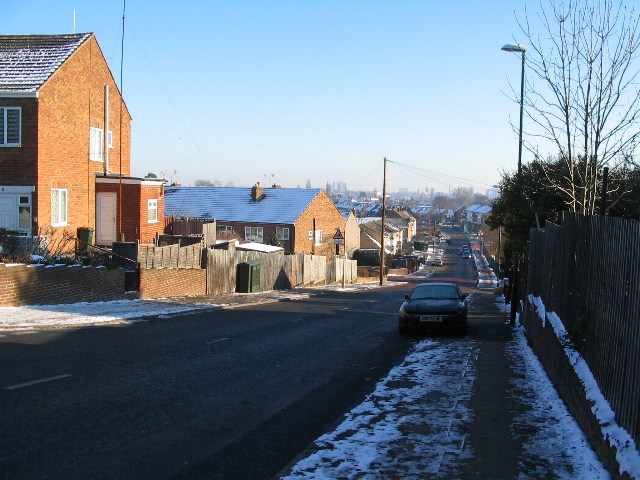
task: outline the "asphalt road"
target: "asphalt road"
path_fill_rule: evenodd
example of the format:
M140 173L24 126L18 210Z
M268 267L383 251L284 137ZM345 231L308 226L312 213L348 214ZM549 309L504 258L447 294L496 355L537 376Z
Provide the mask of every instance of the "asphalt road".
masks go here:
M269 478L371 390L376 381L405 356L413 341L397 335L396 313L407 285L358 293L331 293L300 301L273 303L231 310L219 310L122 326L44 331L28 334L10 334L0 339L0 469L1 478L169 478L178 474L191 478ZM45 383L25 384L31 379L55 378Z
M122 326L39 331L31 334L10 334L0 339L0 458L1 479L142 478L270 479L370 392L377 381L402 360L417 339L403 337L397 334L397 310L411 284L400 282L395 286L355 293L332 292L307 299L163 318ZM447 248L443 266L436 267L433 276L401 279L413 282L433 279L457 281L467 293L474 289L472 261L457 256L462 240L456 239ZM43 383L29 384L29 379L54 379Z

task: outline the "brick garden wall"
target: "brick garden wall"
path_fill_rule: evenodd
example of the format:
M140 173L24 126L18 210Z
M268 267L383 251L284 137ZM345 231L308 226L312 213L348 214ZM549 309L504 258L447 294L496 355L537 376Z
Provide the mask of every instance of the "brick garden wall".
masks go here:
M122 298L125 292L124 270L117 268L104 268L72 266L12 265L0 264L0 306L41 305L104 301Z
M195 296L206 295L206 269L174 269L170 268L162 269L148 269L140 268L139 298L158 298L162 297L194 295Z

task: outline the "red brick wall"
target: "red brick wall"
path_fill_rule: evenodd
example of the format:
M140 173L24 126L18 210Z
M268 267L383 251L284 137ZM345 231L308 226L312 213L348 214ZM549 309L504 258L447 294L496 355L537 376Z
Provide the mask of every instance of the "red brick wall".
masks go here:
M139 298L155 298L177 296L195 295L197 296L206 295L206 269L148 269L140 268L140 277Z
M294 253L304 252L308 254L313 253L312 242L309 238L309 231L313 231L313 221L315 217L316 230L323 230L323 244L315 247L315 254L320 255L331 256L335 254L335 246L333 242L333 237L338 227L343 231L345 227L345 220L325 191L321 191L309 205L297 221L295 225L294 237ZM342 245L339 250L342 252Z
M117 180L109 183L97 183L96 192L107 192L116 193L120 198L120 188L122 188L122 224L119 219L120 211L116 212L116 225L119 232L124 234L124 241L128 242L137 241L141 243L153 243L157 234L162 234L164 230L164 203L163 186L158 184L148 185L142 184L138 181L124 179L121 186ZM158 215L159 221L155 223L148 223L148 199L158 199Z
M281 242L286 254L293 253L292 246L293 233L294 229L293 225L281 224L265 224L233 222L216 221L217 226L232 226L232 233L231 237L237 240L241 243L245 243L245 227L263 227L263 243L268 244L276 233L276 228L282 227L285 228L289 228L289 236L290 240L282 240ZM218 239L228 239L225 236L218 233Z
M4 264L0 264L0 306L40 305L103 301L121 298L125 292L124 270L118 268L114 269L108 268L54 266L56 267L17 265L8 267Z
M36 161L38 153L37 135L38 129L37 119L38 109L37 98L0 98L0 107L22 107L22 145L18 147L0 147L0 185L17 186L36 186Z
M38 207L37 222L38 227L46 228L51 224L50 201L52 188L68 188L68 229L74 234L78 227L95 228L95 173L104 171L104 162L89 161L90 126L112 131L114 148L109 149L109 171L130 175L130 116L121 98L116 84L95 38L92 36L72 54L69 58L39 90L38 149L38 158L36 194ZM109 104L110 116L108 128L104 129L104 85L109 85Z
M146 185L142 184L140 195L140 215L139 220L140 224L139 241L142 243L153 243L157 234L162 234L164 230L164 202L163 187L160 185ZM158 207L158 221L153 223L149 223L148 218L148 200L156 198Z

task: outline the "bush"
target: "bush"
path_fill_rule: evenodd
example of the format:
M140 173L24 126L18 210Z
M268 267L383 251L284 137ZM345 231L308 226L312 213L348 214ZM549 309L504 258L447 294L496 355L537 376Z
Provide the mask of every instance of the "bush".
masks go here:
M380 267L380 252L371 250L355 250L352 256L353 259L357 261L358 266L365 266ZM385 255L385 266L388 268L392 266L393 260L393 255Z

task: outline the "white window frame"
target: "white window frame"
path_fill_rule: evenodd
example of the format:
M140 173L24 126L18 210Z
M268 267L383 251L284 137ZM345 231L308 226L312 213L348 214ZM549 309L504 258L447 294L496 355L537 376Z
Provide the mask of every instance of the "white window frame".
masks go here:
M216 228L217 233L230 233L233 231L231 226L225 225L217 225Z
M245 227L245 242L263 243L264 239L264 234L263 227Z
M0 147L17 147L21 146L22 120L21 107L0 107L0 114L2 122L2 126L1 137ZM8 111L18 111L18 142L7 142L8 130Z
M54 227L64 226L68 225L68 189L59 189L55 188L51 190L51 226ZM54 203L54 196L60 197ZM57 208L54 212L54 204L57 204Z
M158 217L158 200L156 199L149 199L148 202L148 223L157 223L159 222Z
M26 229L30 231L32 226L32 203L30 194L25 194L23 195L18 195L18 229L22 230ZM22 215L23 211L28 213L28 216L24 217ZM21 225L20 223L24 218L26 225Z
M309 240L313 240L314 242L314 246L318 246L322 245L323 241L323 231L321 230L315 230L315 234L314 235L314 231L309 231Z
M91 161L95 161L104 162L104 133L103 129L95 127L90 127L90 135L89 158Z
M276 227L276 235L279 240L284 241L284 240L288 241L290 238L290 229L287 227Z

